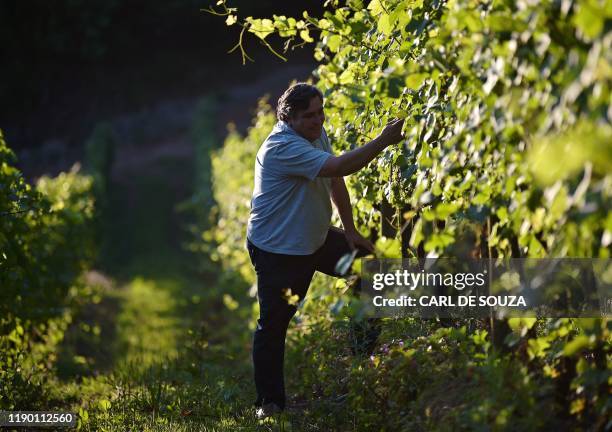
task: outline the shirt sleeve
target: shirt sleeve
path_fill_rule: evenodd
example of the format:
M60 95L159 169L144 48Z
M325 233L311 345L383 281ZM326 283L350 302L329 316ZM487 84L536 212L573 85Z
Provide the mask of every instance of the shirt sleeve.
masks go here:
M305 177L309 180L314 180L328 158L332 157L332 154L314 147L305 140L292 140L277 149L275 156L275 168L281 175Z

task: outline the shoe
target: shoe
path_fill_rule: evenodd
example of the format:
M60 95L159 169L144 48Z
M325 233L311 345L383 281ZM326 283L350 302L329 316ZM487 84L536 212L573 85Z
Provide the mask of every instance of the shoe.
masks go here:
M258 420L262 420L283 411L283 409L279 407L276 403L272 402L261 405L263 406L256 409L255 415Z

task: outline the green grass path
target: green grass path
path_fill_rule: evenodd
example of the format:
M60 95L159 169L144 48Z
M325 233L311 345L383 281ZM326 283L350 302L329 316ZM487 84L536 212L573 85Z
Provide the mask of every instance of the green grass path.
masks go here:
M254 421L251 405L254 393L251 377L249 345L251 335L244 317L232 312L212 287L218 282L216 273L196 273L195 257L186 252L182 244L188 237L184 228L187 221L176 207L189 196L192 180L190 160L165 157L122 179L115 179L112 189L107 239L103 246L102 275L104 282L97 299L77 316L68 334L59 360L61 380L55 394L57 405L80 413L80 429L87 431L216 431L243 430L291 430L287 417L261 422Z

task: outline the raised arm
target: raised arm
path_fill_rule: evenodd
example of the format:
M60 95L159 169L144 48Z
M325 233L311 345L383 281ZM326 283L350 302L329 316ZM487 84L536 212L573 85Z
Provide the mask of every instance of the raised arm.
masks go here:
M383 130L376 138L365 145L345 153L339 156L330 157L323 165L318 174L319 177L342 177L356 172L365 166L379 154L383 150L388 146L399 142L402 138L401 130L403 125L403 120L396 120L387 124Z

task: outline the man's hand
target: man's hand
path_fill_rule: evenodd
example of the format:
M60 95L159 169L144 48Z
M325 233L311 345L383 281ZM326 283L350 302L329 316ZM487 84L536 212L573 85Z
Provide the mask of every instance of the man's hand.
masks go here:
M359 247L362 247L372 253L376 252L375 251L374 245L368 240L361 235L356 229L350 229L345 231L345 236L349 245L349 247L353 250Z
M399 142L404 138L402 134L402 128L404 123L404 119L394 119L389 122L377 137L384 141L387 146L392 145Z

